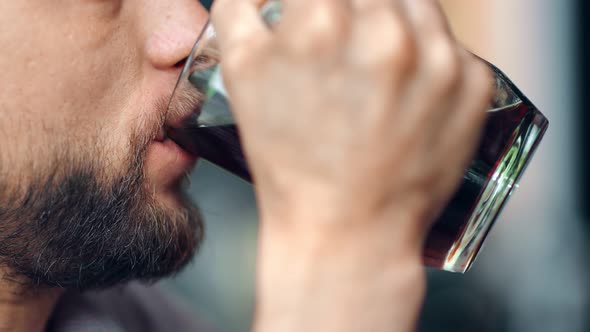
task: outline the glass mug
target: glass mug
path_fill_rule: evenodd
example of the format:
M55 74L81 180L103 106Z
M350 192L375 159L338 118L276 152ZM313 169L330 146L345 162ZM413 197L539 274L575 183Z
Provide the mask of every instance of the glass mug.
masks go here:
M495 91L488 110L488 117L480 144L472 163L466 171L460 187L430 231L426 240L423 255L425 265L448 271L464 273L470 268L491 228L514 189L544 134L549 122L503 73L492 65L488 64L495 75L493 82ZM251 183L246 160L240 145L239 134L231 112L221 76L219 62L220 55L216 45L215 32L211 24L207 23L193 49L184 68L171 100L176 105L191 105L191 115L178 127L168 129L168 137L185 149ZM261 15L269 27L279 21L281 14L281 0L268 0L261 10ZM187 98L196 102L187 104Z

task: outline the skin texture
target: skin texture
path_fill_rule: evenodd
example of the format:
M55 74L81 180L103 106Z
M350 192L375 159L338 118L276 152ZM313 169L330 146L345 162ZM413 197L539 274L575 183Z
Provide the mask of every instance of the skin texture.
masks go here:
M464 44L466 48L486 59L493 59L497 51L494 41L495 30L497 29L497 17L494 13L494 2L479 2L467 0L441 0L439 1L445 12L456 36L459 41Z
M0 228L0 331L41 331L61 288L102 288L131 279L152 280L177 271L192 257L202 232L197 209L182 196L182 180L196 161L171 147L155 140L166 119L166 105L182 66L208 14L196 1L91 0L23 1L0 3L0 45L5 51L0 60L0 71L4 74L0 94Z
M408 331L413 328L424 291L424 274L420 258L422 242L432 220L454 191L476 144L490 91L489 74L485 67L457 46L436 3L430 0L287 0L284 20L273 34L259 21L255 0L216 0L213 14L223 55L224 73L253 173L261 218L254 331ZM191 258L202 233L197 210L182 196L182 178L196 161L173 145L159 141L158 134L167 121L165 104L207 13L195 0L21 0L0 2L0 45L5 51L0 61L3 78L0 100L0 243L0 331L41 331L63 289L107 287L131 279L152 280L177 271Z
M491 77L486 67L458 46L437 3L429 0L318 0L312 1L286 0L282 23L271 32L256 14L256 1L218 0L213 9L213 19L219 36L225 78L254 178L261 218L259 242L257 300L254 329L260 331L406 331L413 330L424 289L424 272L421 266L421 246L430 225L456 188L477 143L491 91ZM265 91L264 99L256 91Z

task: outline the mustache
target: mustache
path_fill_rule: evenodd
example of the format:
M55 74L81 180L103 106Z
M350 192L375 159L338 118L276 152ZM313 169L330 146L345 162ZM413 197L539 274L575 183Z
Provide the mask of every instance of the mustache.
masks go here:
M137 119L137 122L131 138L132 144L145 148L161 134L162 130L166 131L171 127L180 127L192 117L199 113L203 100L204 94L190 84L179 84L175 90L174 94L157 98L150 106L145 109Z
M220 60L220 56L218 50L211 48L206 48L188 64L188 67L183 70L181 77L174 90L167 108L167 124L172 127L182 128L189 123L196 124L197 116L200 116L203 111L203 107L209 93L209 84L208 79L203 79L210 76L209 71L213 70Z
M164 96L158 98L150 105L141 111L140 115L136 119L135 127L131 135L131 145L135 147L135 150L144 151L151 142L157 138L166 122L167 114L167 110L169 97Z
M202 108L206 98L206 84L203 82L196 83L191 82L192 75L198 72L213 68L213 66L219 63L220 58L218 52L212 49L205 49L203 53L195 58L192 62L188 72L183 72L180 79L171 94L163 97L157 98L151 106L151 112L149 109L141 114L145 114L139 124L139 129L143 128L144 135L139 135L134 139L142 145L146 145L155 139L160 135L162 130L166 131L168 127L174 127L178 128L190 126L190 123L196 124L197 117L201 114Z
M196 120L196 116L201 113L202 106L205 101L205 94L201 89L191 85L188 79L183 79L178 84L167 107L166 120L165 125L178 128L183 127L192 119Z

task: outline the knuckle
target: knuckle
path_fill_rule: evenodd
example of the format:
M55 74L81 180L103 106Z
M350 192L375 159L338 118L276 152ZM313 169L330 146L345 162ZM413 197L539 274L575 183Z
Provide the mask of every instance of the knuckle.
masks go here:
M264 39L250 38L246 43L249 47L243 47L240 45L236 45L227 49L219 56L224 72L230 75L238 74L239 75L245 75L251 72L255 73L259 69L261 65L267 62L266 60L270 52L269 43Z
M334 42L329 35L316 31L312 34L309 34L305 36L298 36L290 39L287 43L286 47L289 54L297 58L303 58L316 57L322 55L326 55L327 52L334 48Z
M322 1L314 6L310 11L306 17L302 17L298 26L294 30L291 26L291 31L288 32L287 42L287 46L290 52L294 53L295 55L312 56L322 55L338 48L344 44L344 40L346 36L348 22L341 12L326 4Z
M473 82L470 87L473 91L472 95L474 96L477 107L474 107L474 113L483 114L486 107L489 107L491 101L495 92L493 81L494 77L491 71L487 66L482 63L476 63L475 67L469 75L473 75L473 79L469 80Z
M444 92L451 91L459 85L463 74L463 64L455 47L450 41L442 40L441 41L435 42L429 52L430 53L427 66L431 72L432 77L436 87Z
M440 5L437 1L427 0L416 1L414 0L410 6L411 9L409 15L417 28L419 32L427 34L436 31L447 30L448 25Z
M211 7L210 12L212 18L215 19L219 17L229 8L230 8L232 0L216 0Z
M397 37L394 41L394 45L392 59L394 61L394 65L401 67L405 67L410 69L416 67L417 51L417 47L413 36L408 29L401 29Z
M392 12L388 11L379 11L365 17L366 24L361 37L366 40L365 45L362 49L368 58L367 65L381 69L395 69L396 73L409 70L414 68L416 63L417 49L416 43L413 35L405 23Z
M257 65L257 57L244 51L235 50L232 52L228 52L224 55L223 60L223 69L226 74L232 76L240 75L244 75L248 71L254 70Z

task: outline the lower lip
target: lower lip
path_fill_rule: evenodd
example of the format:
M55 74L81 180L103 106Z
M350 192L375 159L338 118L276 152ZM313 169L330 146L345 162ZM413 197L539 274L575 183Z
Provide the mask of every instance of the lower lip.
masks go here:
M147 161L149 169L150 168L158 174L152 174L166 182L185 176L185 174L193 169L198 159L197 155L190 153L183 149L170 139L166 139L162 141L153 141L148 150Z
M159 147L165 150L170 154L174 154L178 159L179 162L187 162L194 163L199 157L194 154L190 153L182 148L172 140L167 138L162 141L155 141L154 144Z

